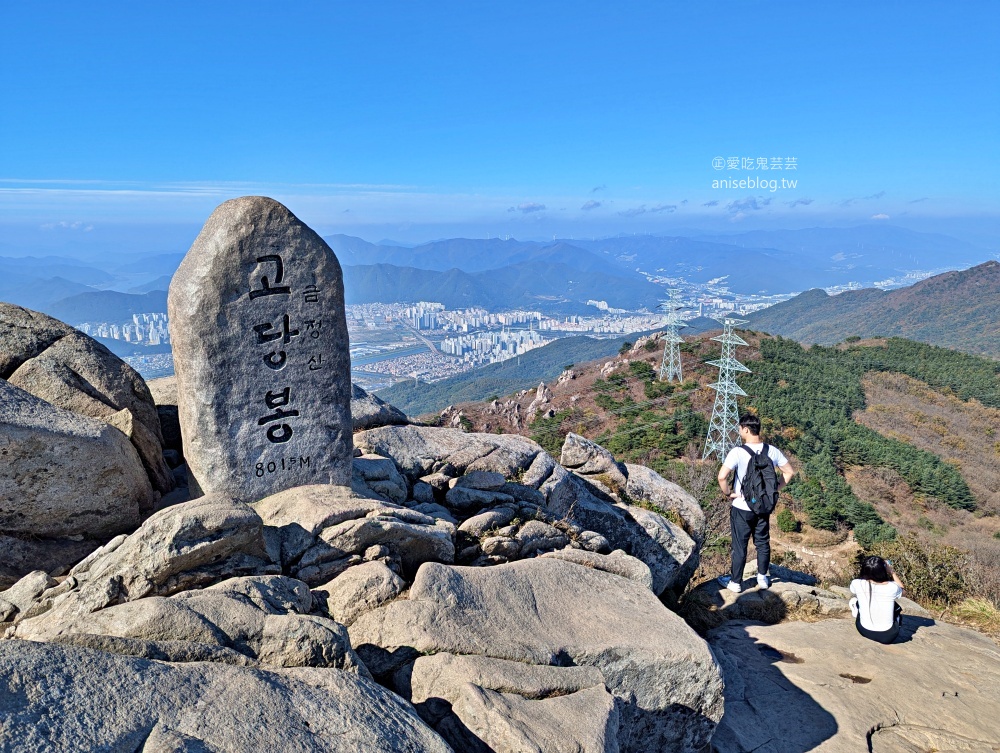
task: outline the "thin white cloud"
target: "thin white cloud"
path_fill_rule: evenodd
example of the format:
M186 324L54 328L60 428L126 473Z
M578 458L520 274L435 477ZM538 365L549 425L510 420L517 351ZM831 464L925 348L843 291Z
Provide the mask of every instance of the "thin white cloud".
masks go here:
M748 197L748 198L731 202L727 205L727 209L732 212L742 213L746 210L757 211L761 210L769 205L771 201L771 197Z
M844 207L848 207L860 201L863 201L879 199L885 196L886 192L884 190L871 195L860 197L855 197L842 200L839 204Z
M524 202L514 207L508 209L509 212L518 211L525 214L543 211L546 209L546 205L534 202Z

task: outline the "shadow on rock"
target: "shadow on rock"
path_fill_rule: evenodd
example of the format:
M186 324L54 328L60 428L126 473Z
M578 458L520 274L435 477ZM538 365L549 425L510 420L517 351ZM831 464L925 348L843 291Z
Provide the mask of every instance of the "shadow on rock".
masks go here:
M918 631L922 628L928 628L934 626L936 623L934 619L927 617L903 614L902 625L898 638L893 642L897 644L910 642Z
M719 588L714 579L699 586L684 596L678 612L699 634L703 635L731 620L752 620L769 624L776 624L786 619L789 610L785 602L777 593L767 590L753 590L735 594L723 588Z
M723 672L725 711L711 742L711 753L741 753L745 751L764 750L776 753L806 753L837 734L838 728L835 718L811 697L786 678L780 667L784 664L800 664L803 660L793 654L779 650L750 636L744 623L730 622L710 633L708 639Z

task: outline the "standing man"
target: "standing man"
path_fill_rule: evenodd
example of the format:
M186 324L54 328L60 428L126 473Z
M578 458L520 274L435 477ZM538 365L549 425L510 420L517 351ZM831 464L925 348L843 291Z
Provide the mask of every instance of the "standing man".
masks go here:
M770 512L754 513L742 495L742 485L752 458L763 452L781 475L776 481L775 492L787 485L794 475L794 470L782 452L773 446L765 445L760 437L761 423L759 417L749 413L741 416L739 429L742 445L735 447L728 453L718 474L718 482L722 491L731 501L730 515L732 550L731 574L718 577L719 582L735 593L742 592L742 576L747 554L748 543L752 533L756 549L758 570L757 583L759 588L766 589L770 586L769 570L770 558L769 525ZM729 477L734 469L736 473L734 484L730 488Z

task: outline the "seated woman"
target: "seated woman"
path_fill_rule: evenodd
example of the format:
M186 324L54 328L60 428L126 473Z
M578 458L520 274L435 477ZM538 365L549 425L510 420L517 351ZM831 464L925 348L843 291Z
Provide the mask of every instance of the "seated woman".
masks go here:
M898 637L902 622L902 610L895 600L903 594L903 584L892 568L891 563L877 556L867 556L862 562L859 576L850 583L850 590L855 596L850 601L852 612L856 618L856 626L859 633L866 638L885 644L891 643Z

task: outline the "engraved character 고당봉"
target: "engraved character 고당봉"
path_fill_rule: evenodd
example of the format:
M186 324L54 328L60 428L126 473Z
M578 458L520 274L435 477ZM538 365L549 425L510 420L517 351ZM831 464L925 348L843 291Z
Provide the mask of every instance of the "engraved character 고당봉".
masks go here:
M290 329L290 319L288 314L284 314L282 319L280 331L269 332L273 327L272 323L268 322L262 324L254 325L253 328L257 335L257 343L263 343L279 339L286 344L290 342L292 337L299 337L299 329Z
M260 297L279 294L284 295L290 294L290 287L280 285L283 280L283 263L281 257L276 254L270 254L255 258L258 264L274 263L276 267L276 271L273 282L265 275L260 277L261 289L253 289L252 284L249 293L250 300Z
M306 330L311 338L316 339L321 336L320 330L322 326L322 322L321 318L316 320L305 320L305 326Z
M282 421L287 418L300 416L298 410L283 410L282 406L288 406L291 400L290 386L278 391L267 391L264 398L265 405L275 412L258 419L258 425L263 426L273 422ZM291 439L294 430L286 422L268 427L266 433L267 439L273 443L284 443Z

